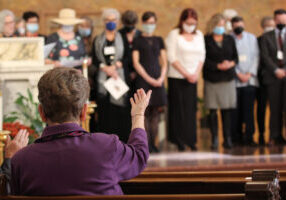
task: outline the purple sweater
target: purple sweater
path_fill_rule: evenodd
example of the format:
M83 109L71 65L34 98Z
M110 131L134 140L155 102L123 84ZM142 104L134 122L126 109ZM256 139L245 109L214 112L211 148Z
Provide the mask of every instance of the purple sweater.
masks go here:
M130 179L138 175L145 167L149 156L146 130L140 129L135 129L132 131L127 144L122 143L116 135L111 135L100 133L82 133L86 132L79 125L72 123L67 123L60 125L52 126L45 128L41 138L41 142L32 144L28 146L16 153L11 162L12 168L12 178L11 183L12 193L16 195L119 195L123 194L122 190L118 183L122 180ZM74 132L78 133L62 137L54 137L64 133L69 133Z

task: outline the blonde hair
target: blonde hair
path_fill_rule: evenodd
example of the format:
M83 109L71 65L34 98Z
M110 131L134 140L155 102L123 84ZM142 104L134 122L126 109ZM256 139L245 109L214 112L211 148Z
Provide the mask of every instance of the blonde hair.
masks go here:
M213 33L213 29L218 25L221 20L226 20L225 18L222 14L218 13L214 15L213 15L209 21L207 22L206 33L208 35L212 34Z

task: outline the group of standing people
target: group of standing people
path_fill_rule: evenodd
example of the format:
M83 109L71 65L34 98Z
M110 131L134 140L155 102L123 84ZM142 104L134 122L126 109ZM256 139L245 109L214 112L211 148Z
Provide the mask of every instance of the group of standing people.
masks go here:
M286 144L282 135L283 115L286 108L284 104L286 96L285 73L286 57L285 36L286 11L282 9L276 10L273 18L269 17L263 18L261 25L265 32L257 40L256 36L246 31L244 19L235 13L231 17L220 14L213 15L207 24L207 29L205 35L198 29L198 15L195 9L187 8L182 11L176 27L170 32L165 40L161 37L154 34L158 18L154 12L148 11L141 16L142 30L136 28L139 21L137 13L128 9L122 16L116 9L104 9L102 16L104 30L93 39L93 23L91 19L86 17L80 19L76 17L75 11L71 9L62 9L54 22L60 25L58 31L45 38L46 44L57 42L46 62L59 67L64 60L77 60L89 56L89 81L91 85L91 100L95 100L97 104L97 115L93 117L91 127L92 131L116 133L122 141L127 142L131 125L129 98L137 89L142 88L146 91L153 90L149 106L145 114L146 118L145 123L148 134L150 152L159 152L156 142L161 112L168 106L168 139L177 146L180 151L184 151L187 146L196 151L197 131L197 83L202 71L204 82L204 103L209 112L209 125L212 136L212 149L218 149L218 115L216 111L220 110L223 124L224 148L230 148L234 145L245 145L257 146L252 137L255 131L254 120L254 103L257 98L258 105L259 144L264 145L265 117L265 111L267 100L270 104L270 144ZM122 79L127 83L130 89L128 93L117 99L113 98L102 84L110 77ZM0 31L3 37L8 37L20 34L7 28L14 19L6 19L9 14L7 10L0 12L0 19L4 17L4 25L0 26ZM168 95L164 86L167 77ZM120 19L123 25L122 29L118 30ZM32 28L27 26L27 31L31 32ZM38 20L38 15L32 15ZM27 24L31 23L24 18ZM75 68L81 69L81 65Z

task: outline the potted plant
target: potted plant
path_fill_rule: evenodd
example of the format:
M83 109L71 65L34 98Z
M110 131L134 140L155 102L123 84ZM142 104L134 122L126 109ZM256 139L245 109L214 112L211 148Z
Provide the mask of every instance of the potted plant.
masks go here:
M5 130L9 130L11 132L11 136L13 137L17 134L20 129L27 129L29 133L29 143L33 143L35 139L39 137L41 134L44 128L44 124L41 119L38 111L38 107L39 103L35 102L32 94L30 90L28 88L27 93L27 97L20 93L17 93L18 96L14 103L16 104L17 110L17 111L12 112L5 116L4 117L4 123L3 125Z

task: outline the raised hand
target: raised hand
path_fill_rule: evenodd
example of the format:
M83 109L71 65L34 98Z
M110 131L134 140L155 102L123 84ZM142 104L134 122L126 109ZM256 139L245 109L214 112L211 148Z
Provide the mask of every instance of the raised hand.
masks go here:
M15 153L24 147L27 146L28 142L28 138L29 134L27 130L25 130L21 129L12 141L10 137L7 138L7 139L5 147L5 158L12 158Z
M152 91L150 89L146 95L145 91L142 89L140 89L135 93L133 98L130 98L131 105L132 107L131 112L131 116L134 117L137 115L144 115L146 109L149 104L149 103L151 96Z

